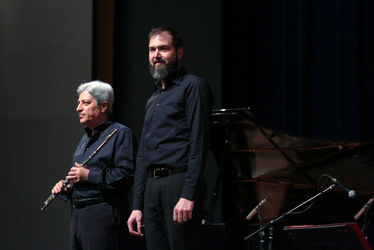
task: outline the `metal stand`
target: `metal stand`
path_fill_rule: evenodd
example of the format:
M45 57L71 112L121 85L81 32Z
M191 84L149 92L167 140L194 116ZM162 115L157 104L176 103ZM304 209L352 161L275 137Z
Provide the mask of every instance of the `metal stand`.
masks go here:
M259 232L260 250L265 250L265 233L266 232L263 231ZM262 221L261 208L258 208L257 215L257 216L259 220L259 223L260 229L263 225Z
M361 230L366 239L368 239L367 232L366 233L368 222L368 214L372 205L372 203L370 203L365 211L364 216L364 218L362 224Z
M277 218L273 220L272 220L267 224L263 226L262 226L257 230L251 234L245 237L244 240L247 240L257 234L261 232L264 233L264 229L268 229L269 233L268 242L268 250L272 250L273 236L274 228L274 224L283 218L283 217L292 213L296 210L308 203L314 200L326 192L331 190L335 188L337 184L333 184L329 186L329 187L310 198L294 208L283 214ZM260 233L260 237L261 239L261 235Z

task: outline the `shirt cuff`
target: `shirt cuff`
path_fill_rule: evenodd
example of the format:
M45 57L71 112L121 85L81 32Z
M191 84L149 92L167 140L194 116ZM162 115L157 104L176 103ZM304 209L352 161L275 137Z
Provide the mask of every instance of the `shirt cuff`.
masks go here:
M100 184L101 182L101 177L100 179L101 173L101 171L99 170L94 169L90 169L89 172L88 176L88 180L87 181L91 183Z
M132 210L138 210L143 211L143 199L141 198L134 198L133 201L133 205Z
M188 199L186 200L194 201L194 191L188 188L184 187L183 191L181 195L181 198Z

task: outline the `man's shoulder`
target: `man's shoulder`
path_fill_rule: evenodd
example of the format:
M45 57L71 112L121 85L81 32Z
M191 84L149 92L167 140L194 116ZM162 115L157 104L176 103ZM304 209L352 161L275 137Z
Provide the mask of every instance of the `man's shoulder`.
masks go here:
M188 73L186 73L183 77L183 81L191 82L195 82L195 81L197 82L202 81L206 82L207 81L203 78L194 74Z
M201 87L205 87L209 86L209 84L207 80L199 76L192 74L185 74L181 82L182 85L185 85L185 87L196 87L200 88Z
M117 129L119 131L127 132L131 132L131 129L129 128L125 125L119 122L110 121L110 126L108 126L108 130L112 130Z
M186 74L183 79L182 84L184 84L186 89L194 89L198 90L211 92L211 88L209 83L206 79L193 74Z

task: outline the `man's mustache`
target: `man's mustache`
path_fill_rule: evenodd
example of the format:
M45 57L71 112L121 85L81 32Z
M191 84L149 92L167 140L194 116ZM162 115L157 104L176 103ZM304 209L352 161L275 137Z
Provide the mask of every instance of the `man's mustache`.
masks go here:
M156 63L164 63L165 64L166 63L165 60L164 60L161 58L157 58L153 60L154 65Z

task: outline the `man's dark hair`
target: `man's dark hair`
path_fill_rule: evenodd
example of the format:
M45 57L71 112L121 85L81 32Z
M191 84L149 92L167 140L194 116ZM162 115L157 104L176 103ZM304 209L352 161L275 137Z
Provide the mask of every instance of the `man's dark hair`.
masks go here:
M149 31L148 42L149 42L151 38L152 37L161 33L166 32L170 34L173 40L173 44L176 50L177 49L180 47L183 47L184 42L183 41L181 37L178 33L177 31L170 27L162 26L158 26L160 27L152 28L150 32Z

